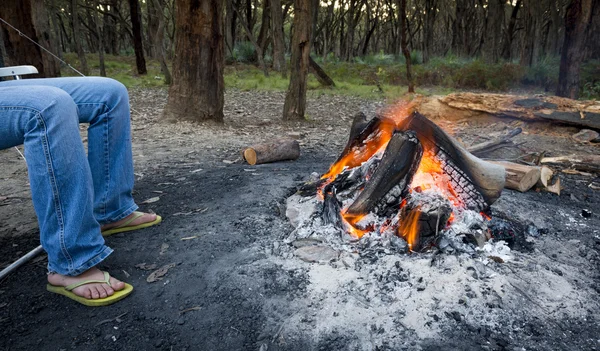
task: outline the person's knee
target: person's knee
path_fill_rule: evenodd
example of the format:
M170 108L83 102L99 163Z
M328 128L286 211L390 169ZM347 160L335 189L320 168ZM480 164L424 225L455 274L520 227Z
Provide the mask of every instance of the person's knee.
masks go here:
M111 78L97 77L89 77L90 81L102 91L109 96L109 99L114 99L128 101L128 93L127 89L123 84L116 80Z
M35 97L34 102L31 108L36 109L46 122L47 123L51 123L78 122L77 106L71 96L63 90L55 87L43 86L33 86L28 88L31 95Z

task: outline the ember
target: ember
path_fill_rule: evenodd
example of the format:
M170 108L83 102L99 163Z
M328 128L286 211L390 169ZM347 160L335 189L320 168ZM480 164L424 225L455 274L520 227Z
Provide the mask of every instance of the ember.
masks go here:
M342 230L356 240L366 235L378 237L396 235L406 240L411 251L426 249L436 244L444 231L468 235L455 223L469 221L484 222L488 219L483 214L499 196L505 181L505 173L503 167L480 160L468 152L456 141L424 116L411 110L411 106L406 103L396 106L368 121L362 113L354 119L347 145L338 158L316 184L317 195L323 207L320 212L321 222L325 225L331 225ZM307 186L302 192L309 196L311 187ZM466 227L482 227L469 223Z

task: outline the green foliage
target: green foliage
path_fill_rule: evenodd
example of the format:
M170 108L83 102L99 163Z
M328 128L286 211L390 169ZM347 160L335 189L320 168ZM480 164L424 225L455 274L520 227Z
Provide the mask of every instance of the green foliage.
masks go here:
M522 80L524 84L527 84L541 86L548 90L557 88L560 62L560 57L556 56L546 56L527 69Z
M244 42L239 42L235 44L232 54L226 57L226 61L229 63L235 63L233 62L242 63L251 63L256 62L257 58L257 54L255 49L253 45L250 41L242 41Z
M511 89L524 87L552 91L556 88L560 60L556 57L545 57L531 67L524 67L516 63L506 62L490 64L478 59L466 59L450 54L444 57L432 57L427 64L413 64L413 73L418 93L427 95L434 94L446 94L459 89L474 89L488 91L505 91ZM371 99L384 99L393 100L407 92L406 70L403 56L396 57L381 52L377 54L355 59L352 63L337 60L331 53L325 60L319 56L314 58L332 78L336 83L336 87L323 89L313 75L309 75L308 88L310 95L337 94L351 95ZM225 67L225 87L247 90L285 91L289 84L289 78L284 79L274 71L267 78L256 65L237 63ZM164 79L157 61L147 60L148 74L143 76L135 74L135 56L116 56L106 55L105 62L107 76L117 79L128 87L165 87ZM590 61L583 65L581 72L582 92L581 97L585 99L600 99L600 61ZM239 59L250 56L255 51L249 42L236 46L235 52ZM97 54L87 54L87 60L92 75L99 75L99 63ZM64 59L76 68L80 67L77 56L73 53L64 54ZM75 76L78 74L64 66L62 72L63 76ZM416 53L416 58L420 60L420 53Z

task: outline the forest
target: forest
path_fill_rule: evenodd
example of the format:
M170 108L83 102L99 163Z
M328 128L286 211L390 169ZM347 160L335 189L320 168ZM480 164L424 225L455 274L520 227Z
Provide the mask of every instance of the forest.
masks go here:
M506 91L522 89L548 92L570 97L599 98L600 91L600 7L596 1L546 0L537 1L519 0L304 0L310 10L310 44L311 68L316 67L326 80L309 80L309 90L338 83L338 91L371 95L373 91L390 95L402 91L401 86L436 87L440 90L467 89ZM76 74L68 65L84 74L109 75L131 84L142 77L142 84L151 85L170 84L173 59L176 55L177 33L189 37L189 30L194 23L178 23L177 7L193 6L196 1L152 0L56 0L34 1L10 1L0 8L0 17L3 21L1 55L5 65L34 64L45 77ZM220 32L214 36L223 42L226 85L233 87L259 87L286 89L286 74L292 53L292 35L294 28L295 6L292 0L227 0L222 2L203 2L218 9ZM571 61L564 67L566 77L575 81L576 88L558 88L562 53ZM565 36L570 38L572 49L565 51ZM281 76L269 77L269 71L280 72ZM404 33L406 52L401 49ZM230 75L232 66L238 74ZM19 31L33 40L28 41Z

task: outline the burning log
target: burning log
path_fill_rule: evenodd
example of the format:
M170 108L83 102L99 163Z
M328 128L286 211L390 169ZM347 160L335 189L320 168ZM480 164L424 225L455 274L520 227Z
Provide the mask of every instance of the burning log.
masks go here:
M243 150L243 157L250 165L254 165L286 160L296 160L300 155L300 149L298 141L291 139L277 139L267 143L254 145Z
M482 160L476 157L463 148L455 139L448 135L444 131L418 112L414 112L409 116L399 123L398 130L414 130L424 148L435 155L442 163L443 171L450 176L457 194L470 209L480 211L488 207L499 198L505 183L505 173L503 167Z
M415 172L418 167L423 153L422 148L416 136L413 132L395 132L389 142L381 160L363 190L352 204L347 210L347 214L354 215L367 213L374 209L375 205L383 199L386 208L390 207L393 208L400 203L404 193L408 190L408 186ZM384 198L389 193L392 188L397 188L397 194Z

